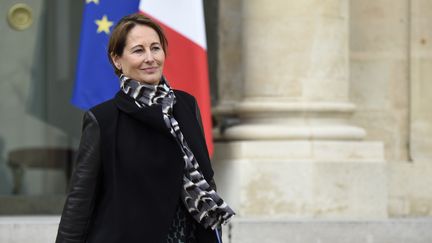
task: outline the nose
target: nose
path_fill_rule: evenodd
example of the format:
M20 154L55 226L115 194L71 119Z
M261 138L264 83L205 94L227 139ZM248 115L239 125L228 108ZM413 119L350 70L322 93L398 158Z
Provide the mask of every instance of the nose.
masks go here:
M152 50L147 50L144 57L144 62L148 63L152 63L154 61L154 57L152 52L150 51Z

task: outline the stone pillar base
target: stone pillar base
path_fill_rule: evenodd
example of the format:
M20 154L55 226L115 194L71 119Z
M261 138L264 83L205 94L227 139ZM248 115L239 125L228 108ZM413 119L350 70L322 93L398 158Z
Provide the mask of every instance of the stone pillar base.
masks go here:
M343 141L322 141L292 140L290 141L251 141L219 142L215 143L215 152L213 165L216 172L216 181L219 187L219 191L228 203L232 206L239 216L281 218L289 217L294 218L382 219L387 217L387 194L385 164L383 154L383 146L381 142Z
M238 243L283 243L290 242L301 243L305 242L310 243L388 243L428 243L432 242L432 219L428 218L418 219L398 219L376 220L274 220L251 218L243 218L241 219L234 219L231 224L223 229L223 242Z

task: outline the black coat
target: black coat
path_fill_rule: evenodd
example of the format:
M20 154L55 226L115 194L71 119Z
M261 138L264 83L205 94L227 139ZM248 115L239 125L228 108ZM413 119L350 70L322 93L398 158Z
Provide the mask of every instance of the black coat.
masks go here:
M114 98L91 109L84 116L82 136L70 189L61 218L56 243L121 243L165 243L167 234L180 199L184 164L179 146L166 127L162 115L161 106L146 107L141 109L136 106L132 98L119 91ZM199 111L195 99L190 95L181 91L175 91L177 101L173 109L173 115L178 122L186 141L193 152L207 181L213 182L213 174L202 129L200 127ZM215 233L198 225L197 232L198 242L208 243L216 242Z

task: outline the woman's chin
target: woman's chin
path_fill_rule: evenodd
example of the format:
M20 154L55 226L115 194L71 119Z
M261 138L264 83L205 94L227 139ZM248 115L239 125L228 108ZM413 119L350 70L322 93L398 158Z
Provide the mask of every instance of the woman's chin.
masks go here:
M139 82L147 84L153 84L151 85L158 84L160 81L161 77L157 78L157 77L153 78L145 78L138 80Z

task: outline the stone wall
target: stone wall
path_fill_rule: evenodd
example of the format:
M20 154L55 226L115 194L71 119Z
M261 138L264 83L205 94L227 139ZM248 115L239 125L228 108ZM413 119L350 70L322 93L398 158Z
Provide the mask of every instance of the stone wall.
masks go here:
M389 214L393 216L412 216L423 217L432 215L432 190L430 185L432 184L432 111L432 48L430 43L432 36L430 30L432 23L432 2L427 0L411 0L408 12L411 17L409 23L409 35L407 39L409 42L408 50L409 62L408 68L409 72L409 113L407 141L407 145L408 161L401 161L397 163L391 163L389 170Z
M335 168L345 168L345 172L356 171L357 166L337 165L336 161L353 162L352 157L344 157L344 146L351 143L346 140L353 139L362 143L384 143L383 155L385 160L384 175L377 172L378 164L356 175L363 183L363 192L381 195L380 202L385 204L385 214L391 217L408 216L426 216L432 214L432 167L432 81L432 37L429 30L432 25L432 2L425 0L391 0L313 1L276 1L270 6L258 1L220 0L218 88L219 101L214 110L217 117L236 117L240 123L220 135L220 130L215 130L221 155L216 151L215 162L216 172L222 185L222 193L226 193L236 206L248 196L246 188L254 188L255 195L268 196L273 192L260 194L260 183L252 183L258 174L246 174L261 167L259 163L265 163L267 169L271 160L277 158L279 165L284 161L286 167L273 167L276 178L286 177L281 182L290 184L292 190L282 190L286 200L297 190L310 190L306 183L311 183L315 195L325 195L330 202L339 195L337 187L329 186L335 177ZM322 157L297 157L304 151L300 149L302 143L330 138L346 144L326 155L335 167L319 169L322 164L312 164L299 163L299 159L318 162ZM311 203L323 204L317 198L300 202L297 194L281 215L316 217L326 210L322 207L312 207ZM270 146L240 145L241 141L268 140L279 140ZM343 180L336 179L338 186L351 189L362 187ZM242 189L240 199L233 196L245 176L249 184ZM339 135L321 129L330 124L339 126ZM328 107L330 101L345 105L343 111ZM354 196L351 205L364 203L365 197ZM347 32L338 24L344 24L340 19L329 16L339 16L347 19ZM274 152L276 147L282 150L266 157L266 152L256 150L264 148ZM356 153L376 161L379 157L367 157L380 152L375 151L368 154ZM375 188L366 186L367 182L377 179L377 174L379 178ZM276 124L290 127L290 130L274 129ZM344 57L344 34L347 35L347 53ZM306 148L317 151L321 148L312 144ZM229 167L230 155L236 162L234 167ZM275 116L276 112L282 112L285 116ZM295 179L298 174L304 174L303 178ZM331 53L337 49L340 57ZM362 151L361 146L350 151ZM242 170L241 174L236 174L236 170ZM344 16L344 8L349 9ZM305 58L308 52L311 59ZM340 213L346 217L351 214ZM357 215L353 210L351 216Z
M407 161L408 157L409 103L409 30L410 17L408 0L356 0L350 2L350 66L351 70L350 83L351 101L357 105L357 109L350 121L364 128L367 132L366 140L374 140L383 141L385 145L385 156L388 162L399 161Z

